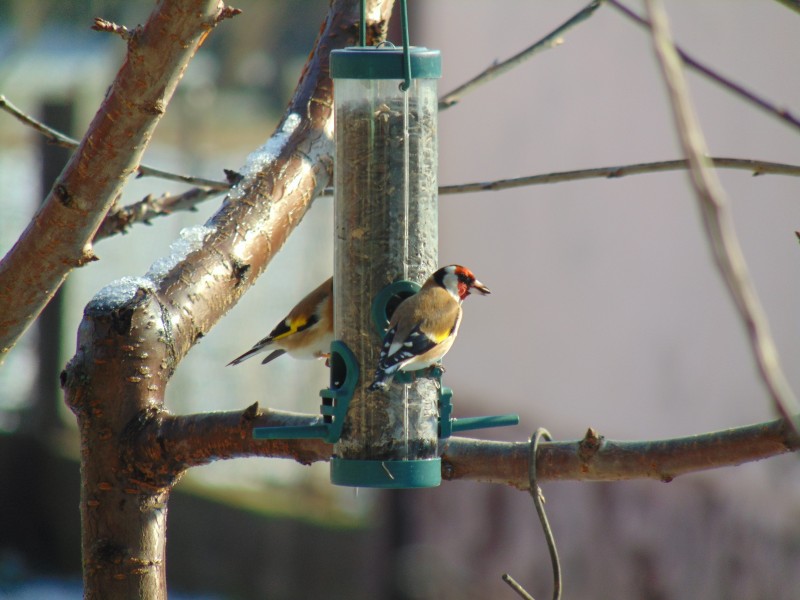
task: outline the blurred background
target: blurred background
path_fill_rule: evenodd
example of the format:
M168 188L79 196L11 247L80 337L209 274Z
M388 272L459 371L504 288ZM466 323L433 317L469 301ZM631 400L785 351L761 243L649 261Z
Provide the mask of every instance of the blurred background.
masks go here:
M611 439L658 439L706 432L775 418L732 303L713 263L686 173L675 172L441 197L439 264L465 263L494 293L467 303L458 345L448 354L446 384L454 388L456 416L519 412L520 427L483 432L481 438L523 440L543 425L558 439L579 439L590 425ZM170 502L168 568L171 597L228 599L363 598L513 598L499 575L509 571L536 598L550 595L550 564L529 495L505 487L455 481L430 490L385 492L334 488L326 464L305 467L287 460L230 460L194 470L180 482ZM673 482L546 483L542 486L562 558L567 598L797 598L800 592L800 469L794 455L681 478ZM550 50L467 96L439 117L441 185L678 158L680 151L648 34L607 6ZM77 432L58 386L58 374L72 354L83 307L100 288L119 277L144 274L186 227L204 223L220 203L212 198L195 213L176 213L97 244L99 260L73 273L49 311L9 355L0 373L0 598L80 597ZM221 180L224 168L237 169L267 139L285 107L328 8L325 0L235 1L244 14L217 27L190 66L144 158L146 165ZM264 336L299 298L331 274L331 198L320 198L254 288L181 364L168 390L167 407L177 413L239 409L251 404L315 413L328 376L322 362L277 361L264 368L255 360L231 369L224 365ZM110 1L0 0L0 93L25 111L80 139L118 69L125 47L119 38L89 30L95 15L131 27L146 21L153 4ZM667 1L676 40L695 57L797 115L800 111L796 58L800 52L800 16L777 2ZM798 178L721 171L743 248L791 384L800 390L798 320L800 270ZM443 51L442 94L552 31L586 2L410 0L411 42ZM712 155L792 163L800 161L800 135L689 71L691 91ZM44 197L66 154L6 114L0 116L0 251L7 253ZM128 183L122 204L186 187L144 177Z

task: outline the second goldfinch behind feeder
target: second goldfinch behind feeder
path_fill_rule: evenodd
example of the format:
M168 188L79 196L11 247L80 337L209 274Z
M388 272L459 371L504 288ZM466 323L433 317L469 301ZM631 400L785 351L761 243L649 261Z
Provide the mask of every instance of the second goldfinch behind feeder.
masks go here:
M307 359L328 358L330 351L330 345L333 340L333 279L329 278L299 302L281 322L273 329L269 335L258 342L249 350L229 363L227 365L236 365L260 353L274 350L261 363L265 364L286 353L295 358Z

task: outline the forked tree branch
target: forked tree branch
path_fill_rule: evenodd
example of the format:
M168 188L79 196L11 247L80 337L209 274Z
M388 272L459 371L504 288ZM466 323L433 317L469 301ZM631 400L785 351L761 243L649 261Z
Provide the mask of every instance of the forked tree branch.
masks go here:
M92 240L108 210L121 191L128 177L135 169L189 61L223 13L225 8L221 0L177 0L161 3L151 15L146 25L129 38L127 57L79 147L72 156L39 210L14 246L0 263L0 363L28 327L33 322L72 269L96 259L92 249Z
M735 229L729 205L723 189L708 160L708 153L701 129L690 101L688 87L683 74L681 60L673 44L666 15L659 0L646 0L648 9L654 46L666 85L681 145L689 163L689 174L699 205L716 264L738 309L750 339L752 349L759 371L778 412L793 427L795 434L800 433L800 408L781 366L777 349L771 334L768 321L757 295Z
M122 279L102 288L86 306L78 334L77 351L61 375L67 403L77 416L81 447L81 509L85 596L89 598L153 599L166 597L166 510L175 472L167 455L163 464L137 460L139 433L163 410L166 385L183 357L235 303L265 269L331 177L333 142L332 83L329 76L328 57L331 50L353 44L358 37L359 5L358 0L334 0L283 119L263 147L251 153L241 172L242 176L214 216L203 226L188 230L174 246L175 251L155 262L144 277ZM370 0L369 29L375 44L385 35L392 0Z

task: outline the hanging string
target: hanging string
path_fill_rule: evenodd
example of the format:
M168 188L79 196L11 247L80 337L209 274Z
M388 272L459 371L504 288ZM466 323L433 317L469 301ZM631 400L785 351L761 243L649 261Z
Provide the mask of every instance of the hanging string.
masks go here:
M404 242L403 265L403 279L408 281L409 273L409 258L410 250L409 243L410 197L410 149L409 126L409 94L411 79L407 6L406 0L401 0L401 21L403 52L403 66L404 82L400 84L400 89L403 93L403 155L404 217L403 221L404 227L403 238ZM406 444L406 458L409 453L409 386L404 386L404 401Z
M360 44L362 47L366 47L366 0L361 0L360 5L360 13L361 17L360 24Z
M401 85L401 90L406 91L411 87L411 66L410 53L409 32L408 21L407 0L401 0L401 23L403 50L403 63L404 81Z

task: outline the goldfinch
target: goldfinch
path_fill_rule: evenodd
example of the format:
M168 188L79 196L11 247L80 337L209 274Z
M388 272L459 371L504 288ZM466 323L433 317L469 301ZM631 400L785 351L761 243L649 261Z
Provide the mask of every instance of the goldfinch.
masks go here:
M258 342L249 350L229 363L228 366L238 364L262 352L275 348L261 363L265 364L286 353L293 357L303 359L328 358L330 350L330 345L333 340L333 279L329 278L299 302L284 319L273 329L269 335Z
M440 362L451 347L457 335L462 315L461 303L474 289L485 295L490 293L489 289L479 281L469 269L459 265L450 265L441 268L431 275L417 294L409 297L400 303L392 316L384 339L374 380L368 389L373 391L387 386L389 381L398 370L407 371L420 370Z

